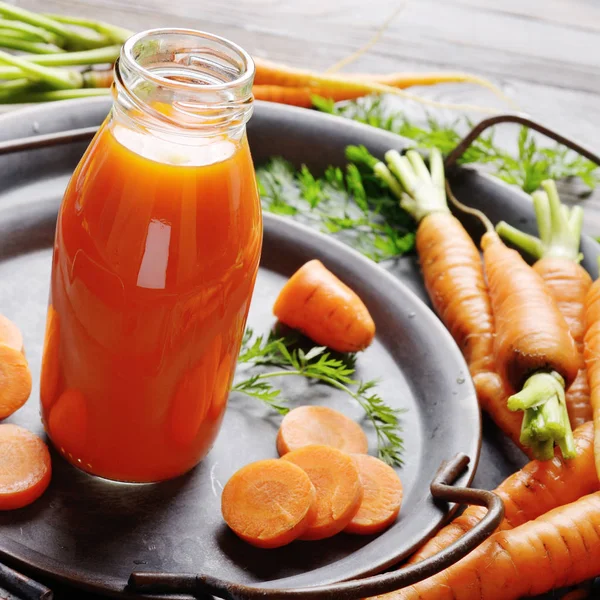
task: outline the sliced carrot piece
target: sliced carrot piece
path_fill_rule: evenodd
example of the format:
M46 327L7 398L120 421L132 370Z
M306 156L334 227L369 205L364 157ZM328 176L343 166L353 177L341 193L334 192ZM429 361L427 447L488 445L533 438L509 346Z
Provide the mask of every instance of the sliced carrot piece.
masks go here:
M304 265L290 278L281 291L274 305L274 314L282 323L300 331L317 343L340 352L354 352L362 350L372 343L375 333L375 324L366 307L358 295L332 273L318 260L311 260Z
M27 400L31 392L32 382L31 375L27 361L22 352L6 345L0 343L0 420L9 416L21 407Z
M48 486L51 478L51 460L47 446L40 438L22 427L12 424L0 424L0 511L21 508L30 504L39 498L44 492Z
M24 345L22 333L16 324L5 316L0 313L0 342L20 352L24 352Z
M42 361L40 388L40 398L43 408L48 410L56 399L58 388L60 371L59 364L60 334L58 314L51 304L49 305L47 315Z
M314 519L316 491L307 474L300 468L290 462L285 462L275 459L268 459L246 465L233 475L224 487L221 501L223 517L230 528L242 539L255 546L262 548L275 548L288 544L305 532L310 521Z
M49 434L54 444L60 452L74 462L81 460L86 448L88 423L88 410L84 395L78 389L69 389L62 394L51 409L48 421Z
M290 411L283 419L277 437L277 449L280 456L303 447L311 445L320 445L333 447L348 453L368 453L368 442L365 433L357 423L341 413L328 407L316 406L300 406Z
M316 489L316 514L314 518L309 524L305 533L301 535L299 539L306 540L317 540L327 538L335 535L346 528L359 509L363 496L363 488L360 482L358 469L351 456L335 448L324 446L308 446L288 453L280 460L291 462L301 468L306 472Z
M345 529L347 533L366 535L379 533L389 527L396 519L399 513L403 495L403 490L401 482L395 471L388 465L375 457L364 454L351 455L358 469L361 482L364 490L363 499L358 511Z

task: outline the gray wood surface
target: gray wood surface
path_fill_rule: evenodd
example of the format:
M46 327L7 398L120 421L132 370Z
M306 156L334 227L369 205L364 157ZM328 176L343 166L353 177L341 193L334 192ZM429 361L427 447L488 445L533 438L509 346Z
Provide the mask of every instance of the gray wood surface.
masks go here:
M24 7L40 11L65 13L106 20L136 30L161 26L186 26L215 32L236 41L254 55L314 69L326 69L365 44L392 14L397 13L377 44L344 70L368 72L450 70L468 71L492 79L515 101L520 109L560 131L592 146L600 146L600 1L594 0L204 0L16 0ZM441 100L473 104L505 110L509 107L486 90L473 85L449 84L418 90L422 95ZM600 235L600 192L582 201L586 211L586 231ZM410 103L399 103L401 109L413 113L423 109ZM566 190L574 201L581 192L581 188ZM446 110L445 118L453 118L456 114ZM475 120L482 115L470 113Z

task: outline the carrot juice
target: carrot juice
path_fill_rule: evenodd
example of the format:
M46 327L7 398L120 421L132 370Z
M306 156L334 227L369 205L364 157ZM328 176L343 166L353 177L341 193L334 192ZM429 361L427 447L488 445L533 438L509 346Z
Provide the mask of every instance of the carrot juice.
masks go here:
M200 122L197 130L188 130L195 113L189 111L189 94L208 94L211 82L203 86L190 84L186 90L186 120L163 108L146 121L139 111L139 101L134 112L115 101L115 107L86 152L68 185L58 216L41 382L42 417L50 439L65 458L80 468L108 479L136 482L152 482L174 477L191 469L206 455L218 433L232 380L259 263L262 237L261 212L254 171L244 127L249 114L226 126ZM167 88L172 84L161 76L160 86ZM181 93L181 83L174 82L175 93ZM204 118L208 101L202 101Z

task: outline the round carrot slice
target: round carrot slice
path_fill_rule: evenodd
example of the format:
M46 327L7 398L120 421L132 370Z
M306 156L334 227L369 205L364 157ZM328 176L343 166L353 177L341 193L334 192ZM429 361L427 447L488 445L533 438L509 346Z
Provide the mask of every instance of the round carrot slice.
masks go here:
M86 447L88 423L88 411L85 397L79 390L69 389L62 394L51 409L48 421L49 434L54 444L60 452L74 462L81 459Z
M357 466L364 493L359 509L345 529L347 533L367 535L378 533L390 526L396 519L399 513L403 495L403 490L401 482L397 474L389 465L374 457L363 454L356 454L351 457Z
M27 400L31 392L32 382L31 375L27 360L21 351L0 343L0 420L9 416L22 406Z
M51 460L47 446L40 438L27 430L14 424L1 424L0 429L0 510L8 510L20 508L30 504L39 498L47 488L51 478Z
M345 529L359 509L363 496L363 489L360 481L358 469L351 456L335 448L324 446L307 446L284 455L281 460L291 462L304 470L315 487L316 491L316 514L314 518L309 524L305 533L301 535L299 539L306 540L317 540L330 537Z
M5 316L0 313L0 342L20 352L24 351L23 335L17 325Z
M315 489L306 473L296 465L275 459L267 459L250 464L237 471L225 485L222 496L222 514L229 527L242 539L255 546L262 548L276 548L289 543L298 538L306 529L309 523L313 519L316 494Z
M43 408L48 410L56 399L58 388L60 370L59 365L60 334L59 325L59 316L51 304L48 308L42 362L40 385L40 398Z
M333 447L348 453L365 453L369 450L367 438L361 427L355 422L338 411L323 406L301 406L289 412L282 421L277 438L277 449L280 456L303 447L311 445L320 445Z

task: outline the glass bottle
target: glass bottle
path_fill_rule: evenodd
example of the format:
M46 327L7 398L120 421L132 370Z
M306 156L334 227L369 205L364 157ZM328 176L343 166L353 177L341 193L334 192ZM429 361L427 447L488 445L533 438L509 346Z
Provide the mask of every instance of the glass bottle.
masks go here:
M238 355L259 263L262 238L261 208L245 128L252 111L253 62L246 52L224 38L192 30L160 29L137 34L126 42L116 65L112 110L78 165L67 189L58 215L41 381L42 420L52 441L65 458L84 471L109 479L133 482L152 482L171 478L190 470L206 455L219 431Z

